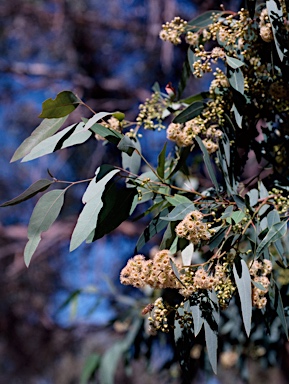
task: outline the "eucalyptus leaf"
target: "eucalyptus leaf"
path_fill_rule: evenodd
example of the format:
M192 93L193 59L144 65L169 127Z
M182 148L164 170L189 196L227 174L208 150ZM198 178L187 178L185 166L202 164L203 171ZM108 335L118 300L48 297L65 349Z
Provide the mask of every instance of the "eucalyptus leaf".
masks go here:
M57 95L55 99L48 99L42 103L42 111L39 117L44 118L58 118L66 116L73 112L82 101L74 94L70 91L62 91Z
M212 329L210 324L204 319L205 340L206 342L207 351L210 363L212 367L214 373L217 374L217 358L218 340L218 336L216 331Z
M166 153L167 143L166 141L158 157L158 161L157 172L161 179L165 178L164 177L165 163Z
M201 114L205 106L205 103L201 101L196 101L194 102L181 112L173 119L173 123L184 123L188 121Z
M188 27L193 27L204 28L208 26L213 23L212 16L215 15L219 15L219 16L225 13L225 12L218 10L211 10L205 12L193 19L188 22Z
M204 161L209 175L211 180L215 187L216 188L216 192L218 193L219 187L214 171L212 166L210 158L208 152L201 139L198 136L195 138L199 145L201 150L202 150L203 154Z
M204 323L204 319L202 317L202 312L198 304L190 306L190 310L192 314L194 326L194 331L195 337L198 335L201 330Z
M245 261L242 258L238 264L234 263L233 267L233 271L235 280L238 290L241 303L241 307L244 326L248 337L249 337L251 329L252 311L252 298L251 279L248 267Z
M89 382L89 380L95 371L98 367L100 363L101 359L101 355L94 353L92 353L86 358L83 369L81 375L80 380L80 384L88 384Z
M177 194L173 196L166 196L165 198L171 205L176 207L181 204L185 203L186 204L192 204L192 201L188 198L184 196Z
M39 199L34 209L29 222L28 229L28 238L29 240L25 247L24 254L24 260L27 267L29 266L32 257L37 247L41 240L41 233L47 231L54 222L58 216L63 205L64 199L64 195L66 190L60 190L56 189L45 194Z
M194 245L191 243L189 243L189 244L186 248L182 250L181 254L183 266L190 266L191 264L194 251Z
M18 204L31 198L37 194L37 193L45 191L45 190L51 186L54 182L53 180L44 179L40 179L34 183L28 188L26 190L16 197L0 205L0 207L4 207L13 205Z
M242 61L232 57L230 57L226 55L226 61L229 66L234 69L238 68L244 65L244 61L243 63Z
M162 216L161 219L167 221L174 221L183 220L187 214L188 214L194 210L195 210L195 207L193 203L191 202L189 203L182 203L177 206L166 216Z
M81 212L79 216L75 227L72 234L70 246L70 251L72 251L79 247L84 240L89 236L96 226L98 217L100 211L103 206L102 195L105 189L107 182L112 179L113 176L117 174L120 170L112 170L98 182L96 182L96 177L91 181L85 193L83 198L83 202L85 205Z
M38 127L33 131L29 137L25 139L15 152L11 160L13 162L18 160L29 154L32 149L42 141L46 139L51 136L58 131L63 124L67 118L67 116L59 118L51 119L44 119Z
M256 256L259 257L264 250L272 243L279 239L285 235L287 231L287 221L276 222L271 228L270 226L268 233L258 246L256 252Z

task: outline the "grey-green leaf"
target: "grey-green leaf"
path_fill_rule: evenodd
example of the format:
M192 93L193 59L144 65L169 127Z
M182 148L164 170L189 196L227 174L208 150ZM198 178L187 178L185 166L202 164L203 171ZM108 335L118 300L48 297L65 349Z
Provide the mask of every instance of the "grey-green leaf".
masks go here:
M34 183L28 188L18 196L0 205L0 207L4 207L13 205L18 204L31 198L37 194L37 193L45 191L50 185L54 183L54 181L52 180L44 179L40 179Z
M236 268L236 264L233 265L233 271L235 280L238 290L241 303L241 307L244 326L248 337L249 337L251 329L252 309L252 298L251 279L248 267L245 261L241 258L240 264L239 262Z
M184 123L188 121L201 114L205 106L205 103L201 101L196 101L194 102L181 112L173 119L173 123Z
M96 182L96 177L91 181L83 197L83 202L85 205L78 218L76 225L72 234L70 246L70 251L74 250L81 245L82 242L89 236L96 226L98 218L98 215L103 205L102 197L105 187L107 183L119 170L112 170L101 179L100 181Z
M226 55L226 61L229 66L234 69L238 68L244 65L244 61L243 63L242 61L232 57L230 57Z
M59 189L48 192L41 197L35 207L31 216L28 228L28 237L29 241L26 245L24 252L24 260L27 267L28 267L32 257L41 239L41 233L47 231L54 222L58 216L62 207L64 200L64 195L66 190L57 190Z
M54 133L58 131L63 124L67 118L67 116L59 118L51 119L44 119L41 123L31 134L27 139L25 139L15 152L11 160L11 162L17 161L26 155L38 144L42 141L53 135Z
M163 220L170 221L174 221L183 220L187 214L188 214L194 210L195 210L195 208L194 204L190 202L191 203L183 203L177 206L166 216L162 216L161 219Z
M182 250L181 254L183 266L190 266L192 261L192 258L194 250L194 245L191 243L189 243L189 244L186 248Z
M256 251L256 256L259 257L262 252L263 252L265 248L269 247L269 245L285 235L287 231L287 221L282 221L274 224L269 230L267 234L263 240L261 242L258 247Z
M217 355L218 341L218 337L217 332L212 329L209 323L205 320L204 321L205 337L207 349L208 356L213 370L216 375L217 373Z
M216 189L217 194L219 189L219 188L217 180L213 169L209 155L207 150L202 141L200 137L196 136L198 137L195 138L199 145L201 150L202 150L203 154L204 161L208 172L212 182L214 185Z
M198 335L204 323L204 319L202 317L202 313L200 309L199 305L194 305L190 307L190 308L193 318L194 327L194 331L195 337Z

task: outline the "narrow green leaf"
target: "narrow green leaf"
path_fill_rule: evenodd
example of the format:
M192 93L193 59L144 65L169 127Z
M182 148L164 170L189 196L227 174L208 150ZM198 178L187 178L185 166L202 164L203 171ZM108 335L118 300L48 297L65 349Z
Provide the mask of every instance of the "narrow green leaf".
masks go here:
M272 0L268 0L266 1L266 5L268 12L268 14L272 28L273 36L274 36L274 40L277 52L281 62L283 62L284 58L284 53L282 50L278 40L278 34L280 34L280 31L278 31L278 27L280 27L280 23L282 19L283 22L283 15L281 6L276 3L276 1Z
M288 327L285 315L284 310L282 299L280 292L277 286L274 281L274 283L270 285L269 290L269 295L270 301L280 320L286 335L288 341Z
M180 204L185 203L192 203L190 199L184 196L176 194L177 195L171 196L166 196L165 198L171 205L176 207L177 206Z
M37 194L37 193L45 191L50 185L54 183L54 181L52 180L44 179L40 179L34 183L28 188L18 196L0 205L0 207L4 207L13 205L18 204L31 198Z
M41 123L31 134L18 148L15 152L11 160L11 162L17 161L26 155L38 144L42 141L53 135L54 133L58 131L63 124L67 118L67 116L55 119L44 119Z
M201 114L206 104L201 101L196 101L194 102L181 112L173 119L173 123L184 123L188 121Z
M206 342L208 357L214 373L217 374L217 356L218 340L218 336L216 331L212 329L209 323L208 323L205 318L204 320L205 338Z
M116 145L118 145L118 144L123 137L124 136L120 133L116 131L103 126L103 125L96 123L93 124L93 125L89 127L90 130L96 134L97 134L104 138L110 142ZM87 124L90 122L88 121L89 122L85 124Z
M174 221L183 220L188 213L189 213L196 209L195 208L194 204L190 202L191 203L183 203L177 206L166 216L162 216L161 219L167 221Z
M80 380L80 384L88 384L89 382L89 380L98 367L100 363L101 359L101 355L95 353L91 353L85 361L83 369L81 375Z
M244 65L244 61L243 63L242 61L232 57L230 57L226 55L226 61L229 66L234 69L238 68Z
M119 170L113 170L104 176L100 181L96 182L97 173L99 172L99 167L96 173L96 177L91 181L83 197L83 202L85 205L78 218L76 225L72 234L70 246L70 251L74 250L81 245L82 242L89 236L96 226L98 217L100 211L103 206L102 195L105 189L107 183L113 176L119 172Z
M218 194L219 187L214 171L211 162L210 157L207 150L202 141L200 138L201 137L196 136L196 138L195 138L199 145L201 150L202 150L203 154L204 161L209 175L213 184L215 184L214 185Z
M118 341L120 342L117 342L105 352L101 359L99 369L99 378L100 384L113 384L115 383L114 378L119 362L123 356L123 355L125 351L125 347L123 341Z
M47 231L54 222L58 216L62 207L64 200L64 195L66 190L60 190L56 189L45 194L40 198L35 207L31 216L28 228L28 238L29 240L25 247L24 254L24 260L27 267L29 266L32 257L41 239L41 233Z
M135 249L136 253L154 236L161 231L167 226L167 221L161 219L160 216L168 214L168 209L166 208L155 217L150 223L143 233L139 238L137 242L136 247Z
M269 230L267 234L263 240L261 242L258 247L256 251L256 257L259 257L261 253L266 249L264 248L268 248L270 244L274 242L278 239L279 239L285 235L287 231L287 221L282 221L274 224Z
M39 117L44 118L58 118L66 116L73 112L81 102L79 98L70 91L62 91L57 95L55 99L48 99L42 103L42 111Z
M22 162L26 162L43 156L54 152L59 149L68 147L76 144L80 144L87 140L91 136L91 132L83 130L84 124L82 122L76 125L74 124L64 129L50 137L42 141L31 150L31 152L22 159Z
M191 73L194 74L194 64L197 59L198 59L195 55L193 50L192 50L190 46L188 49L187 56L188 61ZM191 103L195 101L202 100L204 99L199 97L198 98L191 101Z
M168 223L167 227L163 236L162 241L160 245L160 249L170 249L176 237L175 229L176 225L176 223L171 223L173 222L169 223Z
M194 305L190 307L190 310L192 314L194 326L194 332L195 338L199 333L204 323L204 319L202 317L202 312L199 306L200 305Z
M179 271L176 265L172 259L170 257L170 264L174 274L175 274L175 276L180 283L183 284L180 277Z
M241 307L244 326L248 337L249 337L251 329L252 307L252 298L251 279L248 267L245 261L242 258L238 264L234 263L233 267L233 271L235 280L238 290L241 303Z
M161 179L162 178L163 180L164 176L165 165L166 153L167 143L166 141L158 157L158 161L157 172Z
M169 249L171 253L171 254L175 254L178 250L178 242L179 238L176 236L172 244Z

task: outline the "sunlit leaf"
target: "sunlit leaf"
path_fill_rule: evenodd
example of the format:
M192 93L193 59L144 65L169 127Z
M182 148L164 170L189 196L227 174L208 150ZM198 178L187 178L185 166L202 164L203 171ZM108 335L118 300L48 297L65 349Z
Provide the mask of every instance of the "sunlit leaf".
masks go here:
M193 318L194 328L194 332L195 336L197 336L201 330L203 323L204 325L204 320L202 317L202 313L200 309L199 305L192 305L190 308Z
M186 248L182 250L181 254L183 266L187 266L191 265L194 249L194 245L191 243L189 243L189 244Z
M170 221L174 221L183 220L187 214L188 214L194 210L195 210L195 207L193 203L191 202L189 203L184 203L180 204L173 209L167 216L161 216L162 221L163 220Z
M31 134L18 148L15 152L11 160L11 162L17 161L26 155L38 144L42 141L55 134L63 124L67 118L67 116L55 119L44 119L41 123Z
M234 263L233 267L233 271L235 280L238 290L241 303L241 307L244 326L248 337L249 337L251 329L252 311L252 298L251 279L248 267L245 261L242 258L238 264Z
M32 257L38 245L41 240L41 233L47 231L54 222L58 216L62 207L64 200L64 195L66 190L53 190L45 194L40 198L35 207L31 216L28 228L28 238L29 240L25 247L24 254L24 260L27 267L29 266Z
M184 123L188 121L201 114L205 106L205 104L201 101L196 101L194 102L181 112L173 119L173 123Z
M257 250L256 251L256 256L259 257L260 255L264 250L266 248L272 243L279 239L285 235L287 231L287 221L281 221L283 222L279 222L275 223L271 228L270 226L268 233L258 246Z
M89 236L96 226L98 217L100 211L103 206L102 195L105 189L107 182L115 175L120 171L118 170L112 170L105 176L100 180L96 183L96 176L90 183L85 193L83 198L83 202L85 205L78 218L76 225L72 234L70 246L70 251L72 251L81 245L82 242Z

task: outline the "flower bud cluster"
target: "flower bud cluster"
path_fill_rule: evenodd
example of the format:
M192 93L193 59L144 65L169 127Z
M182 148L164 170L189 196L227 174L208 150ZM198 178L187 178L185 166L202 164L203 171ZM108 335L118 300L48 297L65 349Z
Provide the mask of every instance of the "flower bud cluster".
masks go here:
M120 279L121 283L125 285L132 285L135 287L140 288L149 285L154 288L179 288L182 286L175 276L170 264L171 253L167 250L163 250L156 253L153 260L145 260L144 255L137 255L128 261L127 265L121 270ZM176 264L177 268L181 268L181 265Z
M154 92L151 96L151 98L147 98L144 103L139 105L139 113L136 119L137 125L143 125L145 129L159 129L157 130L165 129L165 127L162 123L163 113L166 108L166 102L161 96L159 92Z
M180 36L185 32L185 28L187 24L187 21L185 21L179 17L175 17L171 22L166 22L166 23L162 25L162 29L159 34L160 38L165 41L168 41L176 45L181 43L181 39Z
M165 333L169 332L169 329L167 315L170 309L166 307L166 302L165 304L163 300L160 296L154 303L154 308L152 312L150 317L148 318L149 324L148 332L152 335L155 335L158 330L160 330Z
M255 259L250 268L250 274L253 278L253 281L257 283L262 285L262 289L255 286L253 286L252 295L252 301L254 306L260 309L265 307L267 302L267 298L265 296L269 289L270 281L267 275L271 274L272 268L272 264L270 260L265 259L261 262Z
M167 129L167 138L172 141L176 142L177 145L183 147L191 146L194 144L194 140L196 136L200 135L204 137L202 141L205 146L210 154L215 152L219 147L218 142L222 135L222 131L218 129L218 125L213 123L213 116L217 110L214 108L215 102L210 102L207 109L203 113L204 117L198 116L193 119L186 122L185 124L173 123L170 124ZM211 114L209 116L209 109Z
M209 225L201 220L204 218L202 213L196 210L186 215L186 217L177 225L176 229L176 233L178 237L185 238L194 244L198 244L202 240L210 240L211 234L209 231Z
M259 24L260 30L260 35L263 41L267 42L271 42L273 39L273 34L271 24L269 19L268 12L267 8L265 8L261 11Z

